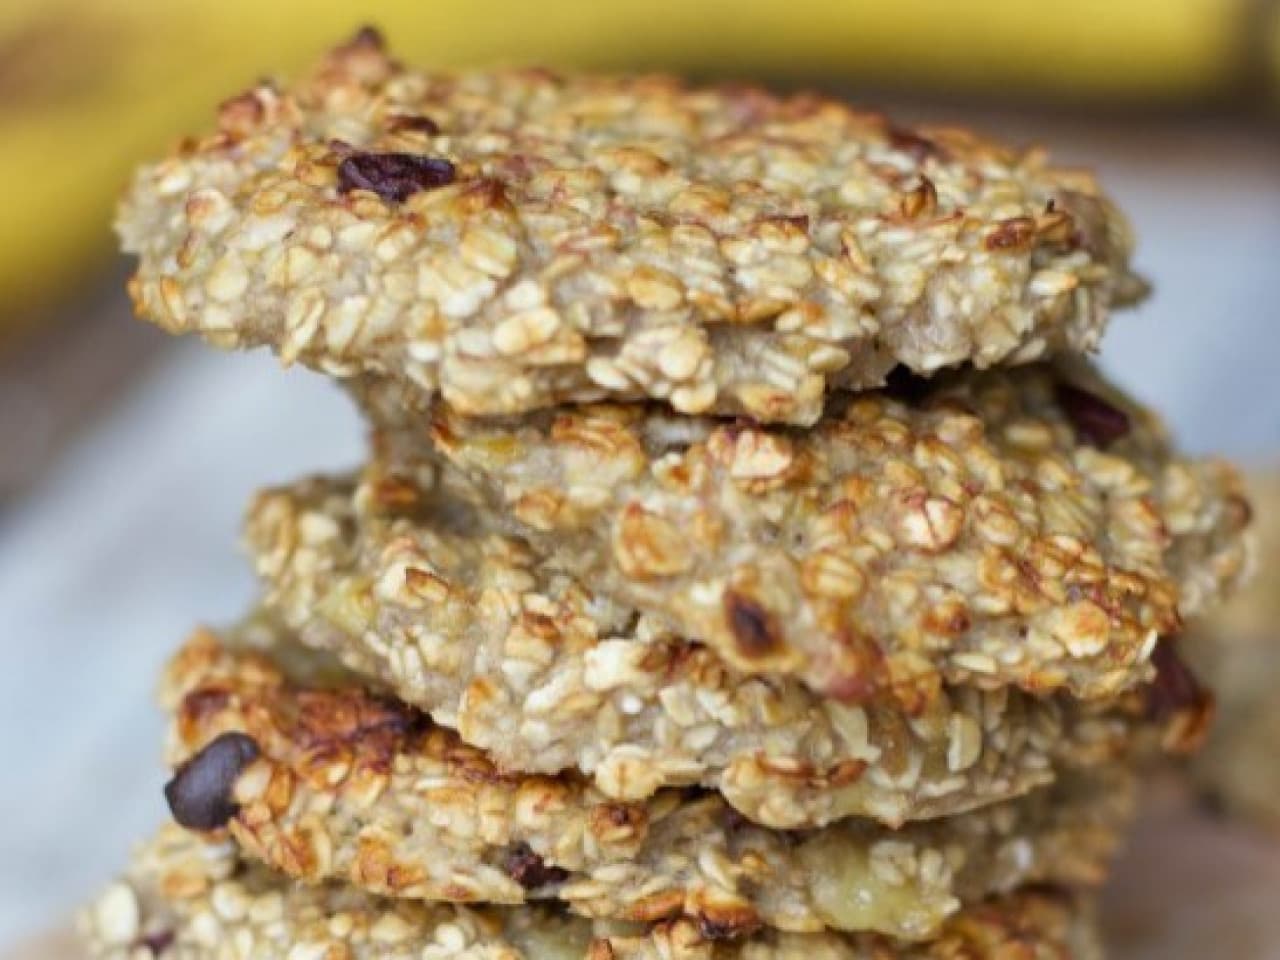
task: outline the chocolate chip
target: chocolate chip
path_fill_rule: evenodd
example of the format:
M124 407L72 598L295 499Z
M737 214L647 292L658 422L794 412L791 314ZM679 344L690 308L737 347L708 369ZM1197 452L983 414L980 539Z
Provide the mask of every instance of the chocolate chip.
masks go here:
M568 877L568 873L561 868L547 866L542 858L531 849L527 844L522 842L515 845L507 853L504 863L504 868L508 875L526 890L534 889L562 882Z
M241 771L260 755L259 747L251 737L239 732L227 732L218 736L178 769L174 776L164 787L164 793L174 819L182 826L195 830L212 830L224 826L239 810L232 797L233 788Z
M748 658L763 657L777 650L782 644L781 631L772 614L754 600L731 590L724 593L723 606L730 629L738 643L739 651Z
M357 189L372 191L387 202L400 202L418 191L446 186L454 181L456 174L455 166L447 159L402 153L376 153L354 152L341 161L338 168L339 190L344 193Z
M1104 449L1127 434L1131 427L1128 415L1091 392L1069 384L1062 383L1057 385L1055 393L1057 401L1071 422L1077 434L1082 440Z

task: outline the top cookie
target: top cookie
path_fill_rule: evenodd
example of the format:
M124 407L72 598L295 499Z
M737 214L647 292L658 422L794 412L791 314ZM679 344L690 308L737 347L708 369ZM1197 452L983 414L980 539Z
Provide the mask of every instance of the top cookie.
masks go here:
M534 70L457 74L405 70L367 32L329 54L312 74L287 91L265 84L222 104L217 131L140 170L121 206L118 225L125 249L140 259L130 290L140 314L175 332L198 332L219 347L269 345L281 355L341 377L370 372L403 379L465 414L512 414L563 403L659 398L681 413L747 414L761 421L811 424L830 389L877 386L898 363L924 374L954 364L1011 364L1095 346L1112 305L1136 300L1144 285L1129 269L1132 240L1128 225L1087 173L1051 168L1039 150L1014 151L956 129L903 130L882 117L810 94L781 97L744 87L689 88L669 78L564 76Z

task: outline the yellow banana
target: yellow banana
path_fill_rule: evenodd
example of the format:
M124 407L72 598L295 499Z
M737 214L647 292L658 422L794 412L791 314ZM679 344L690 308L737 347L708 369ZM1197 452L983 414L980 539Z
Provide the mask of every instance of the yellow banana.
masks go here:
M1266 58L1272 85L1272 92L1273 98L1280 97L1280 3L1273 3L1269 12L1269 22L1266 26Z
M538 0L476 0L463 4L389 0L361 4L357 18L383 26L397 52L414 62L444 66L489 62L532 62L604 68L663 67L700 73L872 79L928 85L1004 88L1073 95L1174 99L1224 88L1244 59L1238 49L1248 0L975 0ZM202 128L215 102L267 72L292 72L359 25L349 4L314 0L5 0L0 9L0 187L5 225L0 236L0 318L60 293L89 264L110 250L109 221L112 204L131 166L185 130Z

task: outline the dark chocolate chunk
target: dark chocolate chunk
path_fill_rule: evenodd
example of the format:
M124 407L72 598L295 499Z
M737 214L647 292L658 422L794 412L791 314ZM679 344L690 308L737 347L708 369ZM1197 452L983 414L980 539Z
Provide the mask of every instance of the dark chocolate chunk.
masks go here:
M400 202L418 191L441 187L454 182L456 171L454 165L447 159L402 153L375 153L353 152L341 161L338 168L339 190L344 193L359 189L372 191L387 202Z
M164 787L164 793L175 822L190 829L205 831L223 827L239 810L232 796L235 783L241 771L260 755L259 747L252 738L240 732L228 732L218 736L178 769L174 776Z
M527 844L522 842L515 845L507 853L504 864L504 868L508 875L527 891L562 882L567 879L568 873L561 868L548 866L540 856L533 851Z
M1130 431L1130 421L1127 414L1094 394L1073 385L1062 383L1056 387L1056 399L1081 439L1103 449L1125 436Z

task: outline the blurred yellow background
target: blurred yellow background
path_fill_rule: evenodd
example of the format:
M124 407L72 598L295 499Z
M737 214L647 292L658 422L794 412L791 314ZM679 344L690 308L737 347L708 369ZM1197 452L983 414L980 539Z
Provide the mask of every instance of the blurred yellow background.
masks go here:
M721 75L857 81L902 87L1108 104L1173 104L1264 97L1266 60L1280 60L1280 23L1276 4L1245 0L977 0L572 0L439 2L389 0L358 5L307 0L5 0L0 9L0 179L5 194L3 234L0 238L0 327L12 328L72 291L73 286L113 248L108 225L113 201L132 165L161 148L179 132L202 128L216 102L269 70L289 73L366 20L385 29L398 53L419 64L538 62L596 67L655 67Z

